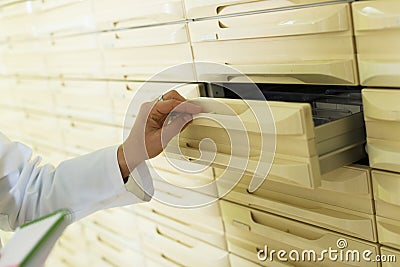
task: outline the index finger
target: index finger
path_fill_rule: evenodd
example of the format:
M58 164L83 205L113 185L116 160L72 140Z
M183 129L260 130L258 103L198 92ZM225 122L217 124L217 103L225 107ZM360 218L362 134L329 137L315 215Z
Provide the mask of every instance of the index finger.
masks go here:
M186 101L186 99L175 90L172 90L168 92L163 95L163 100L169 100L174 99L180 101Z
M156 103L155 108L160 114L167 115L172 111L182 113L197 114L201 112L201 107L185 101L180 101L173 99L169 99L171 100L160 101Z

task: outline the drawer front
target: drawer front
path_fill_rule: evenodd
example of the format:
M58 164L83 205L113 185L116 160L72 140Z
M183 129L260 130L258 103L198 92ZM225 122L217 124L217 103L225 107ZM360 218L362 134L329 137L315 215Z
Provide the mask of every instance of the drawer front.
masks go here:
M372 251L372 257L379 253L377 245L352 238L299 222L286 219L267 213L245 207L225 201L221 201L221 208L225 224L229 251L251 261L264 266L270 266L270 258L263 262L258 259L257 255L259 250L273 250L277 251L283 249L288 253L292 250L296 250L300 252L304 250L314 250L318 256L323 249L333 248L337 250L337 245L338 239L345 239L347 242L346 250L357 250L361 251L368 250ZM323 262L323 266L359 266L360 262L350 262L330 261L327 257ZM299 266L321 266L321 262L318 263L310 261L306 262L299 261L292 265ZM362 262L363 266L378 266L376 262ZM275 255L274 261L279 261ZM294 262L288 259L288 263Z
M193 19L205 17L218 16L240 13L280 8L289 7L293 7L301 5L328 2L328 0L291 0L287 1L271 0L217 0L206 0L202 1L192 0L184 0L186 9L187 17Z
M385 247L382 247L380 248L382 260L382 267L395 267L399 264L397 262L399 261L400 257L400 251ZM385 260L382 259L385 258Z
M124 28L128 27L149 25L170 22L184 20L183 8L181 0L152 0L144 2L125 0L119 0L111 2L106 0L98 0L93 2L94 18L96 22L96 29L103 29Z
M362 212L322 203L318 201L314 201L288 195L285 193L271 191L264 185L252 193L247 192L251 178L245 175L241 181L223 198L230 201L258 209L276 214L296 220L306 222L313 225L339 232L352 236L375 242L377 239L375 232L374 215L362 213ZM220 188L225 191L224 185L220 184Z
M398 249L400 249L400 224L399 220L394 220L378 216L376 217L378 234L379 243L384 245Z
M400 3L395 0L381 0L379 1L362 1L353 3L353 14L357 48L360 79L361 84L367 86L399 87L400 81L400 55L397 43L400 43Z
M171 228L163 226L142 217L139 220L139 228L143 233L142 238L145 250L155 253L163 258L166 258L180 265L189 266L229 266L229 262L228 253L224 250L218 248L203 242ZM203 256L207 254L207 258Z
M237 82L244 82L241 74L232 73L229 66L246 75L255 82L272 83L341 84L357 84L350 13L348 4L339 4L266 13L198 21L189 24L189 28L195 61L204 61L220 63L227 66L223 72L218 74L212 73L209 68L197 67L197 76L200 81Z
M53 97L53 93L50 88L47 80L27 80L16 80L14 87L12 91L14 95L16 104L18 102L18 106L27 110L41 111L49 113L54 113L55 109L55 103Z
M400 221L400 197L398 193L400 190L400 174L378 171L372 171L372 178L374 191L374 195L376 210L376 214L383 217L395 219Z
M314 188L302 188L292 184L279 182L278 179L274 179L270 177L265 180L260 189L264 189L286 194L288 195L320 202L369 214L374 214L372 190L370 172L369 168L365 168L360 166L346 166L321 176L321 186ZM216 167L215 172L217 177L223 172Z
M231 253L229 256L231 265L231 267L254 267L263 266L245 259L241 257ZM282 266L286 266L284 265L279 265Z
M135 207L137 213L142 216L160 224L171 228L212 245L226 250L226 245L223 225L218 202L215 202L208 206L200 208L184 209L177 207L173 207L157 202L152 203Z
M371 167L400 172L400 166L399 162L400 156L400 136L397 134L400 130L400 109L398 104L400 100L400 91L396 90L372 89L363 89L363 95L364 115L367 133L367 148Z
M44 56L40 53L15 53L9 52L11 53L4 53L3 57L2 57L4 68L3 74L8 75L18 74L37 75L45 75L46 71L46 61Z

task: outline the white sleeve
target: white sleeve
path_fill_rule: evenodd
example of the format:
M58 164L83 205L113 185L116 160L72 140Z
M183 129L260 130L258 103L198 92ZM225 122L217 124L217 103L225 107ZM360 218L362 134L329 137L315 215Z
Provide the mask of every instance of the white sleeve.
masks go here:
M91 213L101 209L149 201L153 193L153 183L145 163L136 168L132 175L136 178L129 178L127 185L123 183L117 159L117 146L103 149L80 157L65 161L55 168L49 164L40 166L40 158L33 158L31 149L20 143L12 142L0 133L0 229L11 230L24 223L45 215L58 209L65 208L71 210L74 220L78 220ZM138 187L135 180L141 185L145 192Z

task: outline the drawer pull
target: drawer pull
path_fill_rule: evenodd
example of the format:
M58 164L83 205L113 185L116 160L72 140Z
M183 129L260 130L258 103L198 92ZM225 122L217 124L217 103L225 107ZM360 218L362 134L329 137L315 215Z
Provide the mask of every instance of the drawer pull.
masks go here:
M192 248L195 247L182 241L171 236L171 235L164 233L166 232L161 231L159 227L156 227L156 232L158 235L173 241L174 242L178 243L188 248Z

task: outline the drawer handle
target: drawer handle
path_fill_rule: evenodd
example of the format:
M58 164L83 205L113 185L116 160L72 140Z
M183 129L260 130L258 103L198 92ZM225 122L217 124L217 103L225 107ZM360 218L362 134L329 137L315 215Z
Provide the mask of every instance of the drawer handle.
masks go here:
M184 246L190 248L192 248L195 247L182 241L173 237L172 236L161 231L159 227L157 225L156 229L156 233L161 236L168 239L180 244Z
M161 257L166 260L174 264L175 265L183 267L186 265L183 265L167 256L165 254L161 254Z

